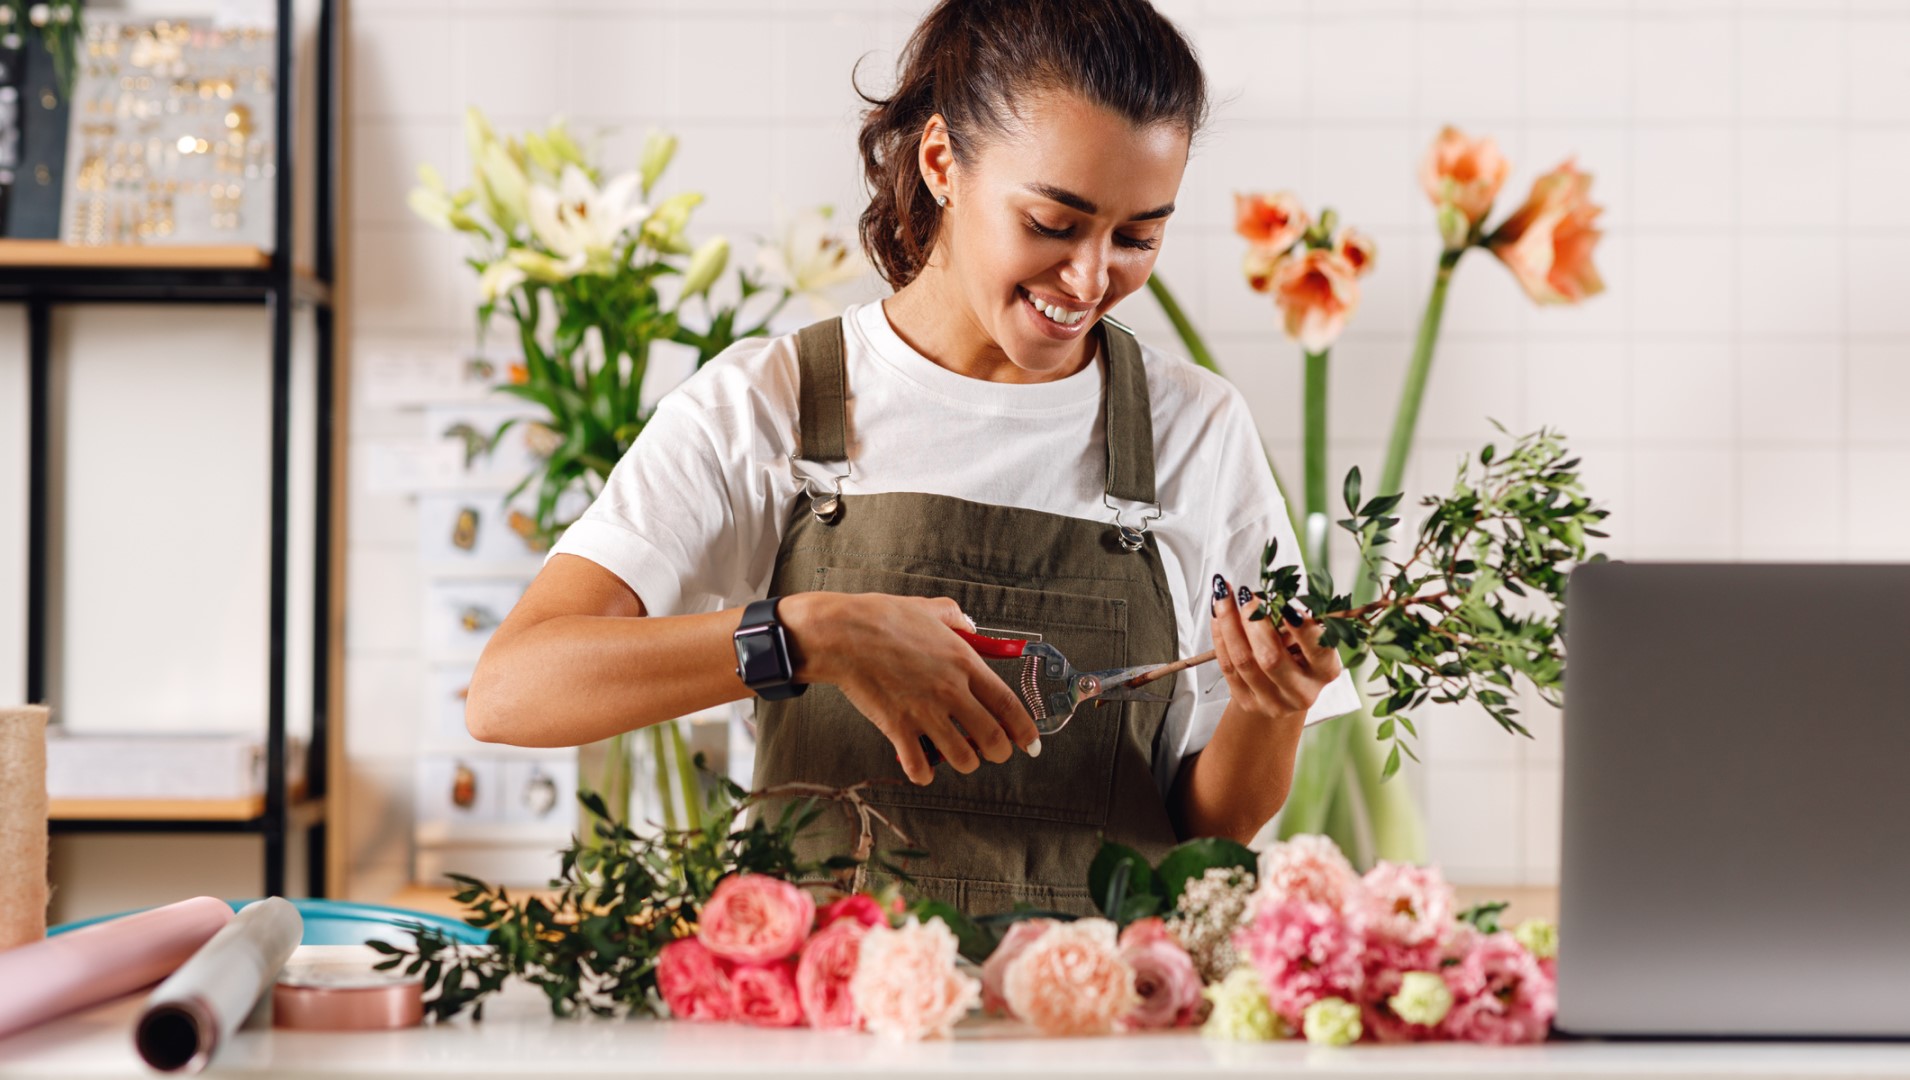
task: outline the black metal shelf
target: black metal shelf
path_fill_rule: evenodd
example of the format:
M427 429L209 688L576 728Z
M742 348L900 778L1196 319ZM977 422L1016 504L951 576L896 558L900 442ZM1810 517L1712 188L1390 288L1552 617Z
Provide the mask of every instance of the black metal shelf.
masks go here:
M293 264L296 26L293 0L278 0L274 249L240 265L197 265L181 250L177 265L151 265L152 256L115 265L110 252L64 251L40 266L17 260L0 261L0 301L24 302L28 310L29 378L29 473L27 701L44 702L48 683L47 654L51 415L51 309L54 305L105 303L264 304L270 316L271 382L271 465L266 783L261 813L246 818L107 817L54 818L49 824L53 833L246 833L263 837L265 896L285 893L287 836L296 828L305 829L309 859L308 892L326 895L327 753L333 725L329 689L332 655L331 585L335 343L333 302L339 69L338 9L346 0L320 0L315 54L315 268L308 270ZM314 509L312 724L304 799L289 791L285 765L288 604L292 318L298 306L312 311L316 346L316 439Z

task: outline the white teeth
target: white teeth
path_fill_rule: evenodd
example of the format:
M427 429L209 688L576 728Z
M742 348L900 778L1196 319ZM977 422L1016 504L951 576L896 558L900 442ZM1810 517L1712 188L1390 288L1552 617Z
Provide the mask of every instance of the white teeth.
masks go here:
M1049 319L1063 326L1074 326L1085 318L1089 312L1087 310L1072 312L1057 305L1047 304L1030 294L1025 294L1033 307Z

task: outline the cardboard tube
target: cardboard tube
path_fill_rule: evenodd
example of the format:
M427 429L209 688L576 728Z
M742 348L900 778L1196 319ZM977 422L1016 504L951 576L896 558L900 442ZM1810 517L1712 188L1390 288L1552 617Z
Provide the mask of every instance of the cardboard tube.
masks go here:
M45 776L48 709L44 706L0 707L0 867L7 868L0 876L0 952L44 938L48 900L48 802Z
M294 904L275 896L247 905L153 993L135 1028L135 1047L148 1065L161 1072L199 1072L209 1064L231 1032L240 1025L276 979L303 935L302 919Z
M53 1018L107 1001L160 981L179 967L234 916L226 902L212 897L199 897L60 934L0 954L0 1038Z

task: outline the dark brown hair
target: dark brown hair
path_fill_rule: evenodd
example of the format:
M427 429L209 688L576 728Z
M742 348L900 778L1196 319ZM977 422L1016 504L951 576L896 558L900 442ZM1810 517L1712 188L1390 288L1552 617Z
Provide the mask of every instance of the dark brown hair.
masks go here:
M860 239L866 253L891 286L899 289L921 272L936 237L941 211L921 179L917 164L921 133L932 115L942 114L956 160L967 160L987 136L1005 131L1017 102L1037 92L1071 91L1141 127L1164 122L1183 127L1191 140L1207 119L1208 101L1205 79L1190 43L1146 0L941 0L914 31L898 59L896 87L886 99L857 91L868 104L858 141L871 200L860 219Z

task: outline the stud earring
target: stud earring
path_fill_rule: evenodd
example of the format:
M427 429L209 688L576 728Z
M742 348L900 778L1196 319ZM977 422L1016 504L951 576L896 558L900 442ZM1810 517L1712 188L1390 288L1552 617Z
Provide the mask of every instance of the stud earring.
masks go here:
M945 208L948 206L949 200L947 194L938 194L936 198L937 206Z

